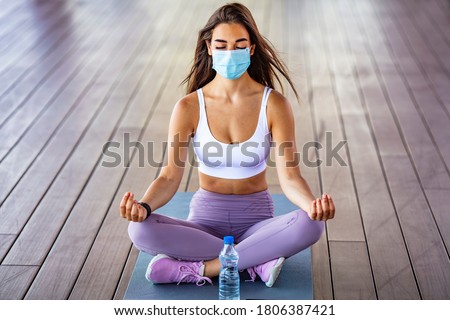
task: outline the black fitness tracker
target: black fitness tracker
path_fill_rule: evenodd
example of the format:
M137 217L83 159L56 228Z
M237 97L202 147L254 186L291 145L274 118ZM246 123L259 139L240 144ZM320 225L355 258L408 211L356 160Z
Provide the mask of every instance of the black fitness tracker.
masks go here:
M152 211L150 206L148 206L150 205L144 202L138 202L138 204L139 204L145 208L147 212L147 217L146 217L147 219L150 215Z

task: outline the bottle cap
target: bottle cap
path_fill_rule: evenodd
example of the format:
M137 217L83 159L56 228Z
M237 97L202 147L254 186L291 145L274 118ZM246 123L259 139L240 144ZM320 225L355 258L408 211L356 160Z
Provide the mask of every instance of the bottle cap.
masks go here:
M224 239L224 244L233 244L234 242L234 237L232 236L225 236Z

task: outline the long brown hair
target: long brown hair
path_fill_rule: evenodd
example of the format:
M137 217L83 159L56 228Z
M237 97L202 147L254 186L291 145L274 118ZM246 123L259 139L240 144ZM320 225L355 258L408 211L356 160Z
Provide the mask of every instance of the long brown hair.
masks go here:
M244 26L247 30L249 34L251 43L256 45L254 53L251 57L251 63L247 71L252 79L263 85L274 88L274 78L284 91L283 86L281 81L275 70L276 70L289 82L298 100L298 94L288 74L287 68L278 55L269 40L262 36L250 11L247 7L239 3L231 3L223 6L216 10L210 18L207 23L199 32L195 53L193 65L187 77L183 80L182 84L187 83L187 93L193 92L212 81L216 74L216 71L212 69L212 57L208 55L207 42L211 42L213 29L219 24L224 23L238 23Z

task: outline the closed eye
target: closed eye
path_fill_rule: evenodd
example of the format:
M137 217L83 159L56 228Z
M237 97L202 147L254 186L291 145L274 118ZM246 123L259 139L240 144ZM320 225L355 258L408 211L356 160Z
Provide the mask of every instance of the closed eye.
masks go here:
M216 47L214 48L218 50L225 49L226 49L225 45L224 47ZM236 47L237 50L242 50L248 48L246 47Z

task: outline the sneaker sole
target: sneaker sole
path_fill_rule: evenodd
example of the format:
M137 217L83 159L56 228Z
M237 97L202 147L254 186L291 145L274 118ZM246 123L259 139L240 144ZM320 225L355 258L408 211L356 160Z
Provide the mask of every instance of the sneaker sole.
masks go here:
M284 257L280 257L270 273L270 276L268 281L266 282L265 283L267 287L272 287L277 279L281 271L281 269L284 263L285 259Z
M145 277L147 281L154 283L150 278L150 277L152 270L152 266L159 260L166 258L173 259L168 256L164 254L159 254L154 257L153 257L148 266L145 275Z

